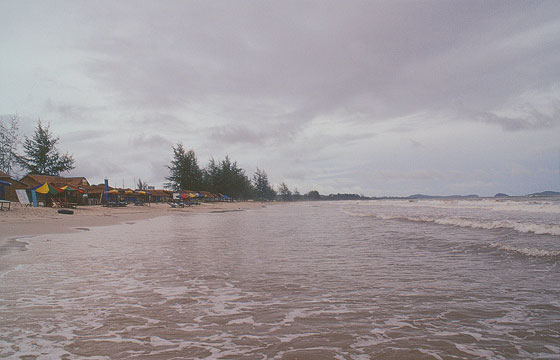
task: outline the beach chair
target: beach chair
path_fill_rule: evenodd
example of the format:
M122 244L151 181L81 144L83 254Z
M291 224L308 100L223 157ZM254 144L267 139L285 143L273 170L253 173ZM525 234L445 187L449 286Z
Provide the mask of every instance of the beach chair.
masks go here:
M27 193L25 189L16 189L16 194L18 198L20 205L24 207L31 206Z
M173 208L176 208L177 207L175 203L171 202L168 202L168 205Z
M10 210L11 206L11 202L7 200L0 200L0 210L5 211ZM6 207L7 204L7 209Z

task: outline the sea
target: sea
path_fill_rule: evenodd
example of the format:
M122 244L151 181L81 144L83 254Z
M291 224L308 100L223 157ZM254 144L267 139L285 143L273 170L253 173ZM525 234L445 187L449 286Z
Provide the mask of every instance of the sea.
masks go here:
M0 256L0 359L456 359L560 359L560 198L485 199L385 200L282 203L251 210L201 213L183 213L107 227L83 228L79 232L17 239L22 249Z

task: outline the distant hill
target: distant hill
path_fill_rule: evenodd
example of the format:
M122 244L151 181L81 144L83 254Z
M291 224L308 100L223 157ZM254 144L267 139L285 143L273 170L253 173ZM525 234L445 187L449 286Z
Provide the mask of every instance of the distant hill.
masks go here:
M498 193L493 196L498 198L501 197L510 197L510 196L504 193Z
M560 196L560 192L552 191L542 191L544 192L535 193L527 195L527 196L532 197L539 197L556 196Z

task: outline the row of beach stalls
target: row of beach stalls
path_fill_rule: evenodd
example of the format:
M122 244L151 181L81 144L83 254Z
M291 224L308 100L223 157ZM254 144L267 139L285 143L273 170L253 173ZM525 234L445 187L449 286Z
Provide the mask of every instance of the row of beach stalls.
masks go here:
M84 192L81 186L90 186L85 178L81 177L71 177L67 178L56 176L30 174L19 180L12 180L11 182L14 186L8 200L13 201L18 201L23 204L29 204L35 207L40 206L76 207L83 204L83 196Z
M198 202L231 201L229 196L221 194L214 194L204 191L186 191L176 192L158 189L138 190L109 187L108 184L90 185L85 177L65 177L30 174L18 181L10 178L6 174L0 173L3 182L2 193L3 198L10 201L27 201L34 206L55 206L70 207L91 205L125 206L129 204L142 205L148 205L152 203L181 201L194 203ZM28 199L21 199L24 195Z
M174 192L172 198L172 202L176 203L191 204L196 204L202 202L232 201L231 197L227 195L221 194L215 194L205 191L192 191L186 190L179 192Z

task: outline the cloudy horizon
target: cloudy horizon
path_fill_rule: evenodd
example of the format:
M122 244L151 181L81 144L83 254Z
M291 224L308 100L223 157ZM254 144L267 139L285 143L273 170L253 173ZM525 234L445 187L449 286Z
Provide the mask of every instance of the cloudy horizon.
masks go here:
M39 118L60 138L59 151L73 153L77 167L69 175L86 177L92 183L101 183L106 176L112 185L132 187L138 177L159 188L164 183L174 144L180 143L197 153L200 166L206 166L210 157L221 159L228 155L251 176L257 167L265 170L274 186L282 182L303 193L316 189L322 194L342 192L378 196L477 194L487 197L499 192L515 195L560 189L560 11L557 1L187 1L43 1L0 2L0 115L19 114L21 133L31 136Z

